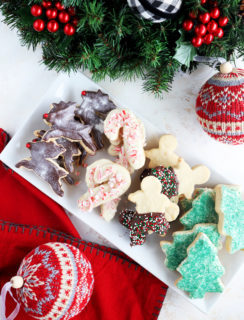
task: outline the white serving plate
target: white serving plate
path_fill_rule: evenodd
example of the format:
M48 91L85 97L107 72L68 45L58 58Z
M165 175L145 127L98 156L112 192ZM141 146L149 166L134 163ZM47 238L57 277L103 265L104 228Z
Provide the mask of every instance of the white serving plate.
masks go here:
M177 272L173 272L167 269L164 264L165 257L160 247L159 242L162 238L156 235L148 236L146 243L142 246L130 247L129 231L119 223L117 217L109 223L103 220L99 214L99 209L95 209L91 212L81 212L77 206L77 201L81 194L87 190L86 184L82 181L85 174L85 169L83 170L80 184L76 186L69 186L63 183L64 197L60 197L55 194L46 182L43 181L32 172L22 168L19 169L14 166L19 161L30 156L29 150L25 146L27 142L32 140L34 130L47 128L42 119L42 115L49 111L49 106L52 102L67 101L69 100L79 102L81 101L80 94L81 90L96 90L100 89L104 92L107 92L81 73L71 79L66 76L59 76L30 116L14 136L4 150L0 155L0 160L23 177L40 190L88 225L145 268L185 298L203 312L208 312L222 295L218 293L207 293L204 299L190 299L186 293L176 288L174 284L175 280L181 275ZM219 257L226 270L225 274L222 278L226 288L230 285L231 281L238 271L244 261L243 252L238 252L232 255L228 254L224 248L219 253ZM147 148L158 146L158 138L163 134L168 132L163 128L160 130L141 117L137 115L144 123L146 129L147 139ZM207 185L212 186L219 183L228 183L235 184L235 181L229 181L215 171L211 168L212 174L211 178ZM132 185L127 194L138 189L139 185L139 176L142 170L140 170L134 174ZM98 152L94 157L89 157L87 163L89 164L98 159L103 158L110 158L105 150ZM191 159L186 159L192 164L200 164L203 162L199 156L193 152ZM172 231L176 230L181 226L175 221L171 226L170 233L163 239L171 239L171 235ZM126 208L129 204L125 195L121 201L120 208ZM177 152L184 157L184 149L182 145ZM110 95L111 98L117 106L121 105Z

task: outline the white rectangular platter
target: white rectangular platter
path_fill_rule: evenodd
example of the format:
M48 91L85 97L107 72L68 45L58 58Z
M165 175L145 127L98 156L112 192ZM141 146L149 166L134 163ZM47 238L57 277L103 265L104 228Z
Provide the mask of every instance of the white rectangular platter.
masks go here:
M155 235L148 236L146 243L142 246L131 247L128 230L123 227L118 221L117 217L109 223L105 222L99 214L99 210L95 209L91 212L81 212L77 206L77 200L87 189L83 178L85 174L85 168L81 176L81 183L76 186L70 186L63 184L64 194L62 198L56 195L46 183L37 177L34 173L23 168L17 169L14 164L23 159L29 157L29 151L25 146L27 142L32 140L34 130L47 128L42 119L42 115L49 111L49 107L52 102L67 101L71 100L80 103L81 100L80 95L81 90L96 90L100 89L104 92L107 92L82 74L78 74L70 80L67 76L59 76L53 85L49 89L37 107L33 108L33 112L11 140L0 156L1 160L12 169L70 212L88 225L141 265L150 272L184 297L191 303L204 312L208 312L220 297L219 293L207 293L204 299L189 299L187 294L175 287L174 282L180 275L167 269L164 264L165 257L160 248L159 242L162 238ZM230 256L223 248L219 253L219 257L226 270L225 274L222 278L226 288L229 286L231 281L240 268L243 262L243 252L238 252ZM156 128L146 120L137 115L144 123L146 130L147 140L147 144L146 148L156 147L158 144L158 138L163 134L168 132L163 128L160 130ZM139 170L132 179L133 183L127 194L122 199L120 207L126 208L128 204L127 197L128 193L137 190L139 186L139 175L142 170ZM210 168L212 172L211 180L207 183L209 187L219 183L230 183L235 184L235 181L229 181ZM95 156L89 157L87 163L89 164L98 159L103 158L109 158L106 150L97 152ZM193 152L192 159L185 159L192 164L199 164L203 162L199 156ZM180 228L177 222L171 224L171 228L169 234L165 239L171 239L171 232ZM121 105L110 95L111 100L119 107L126 107ZM183 148L179 148L178 153L184 156Z

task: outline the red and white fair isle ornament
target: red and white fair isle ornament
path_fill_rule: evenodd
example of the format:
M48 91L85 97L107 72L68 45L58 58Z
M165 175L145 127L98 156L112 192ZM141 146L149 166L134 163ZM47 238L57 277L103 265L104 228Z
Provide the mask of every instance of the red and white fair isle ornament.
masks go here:
M198 119L204 130L207 133L212 137L217 140L224 143L236 145L244 143L244 69L233 69L230 63L226 62L220 66L220 72L215 75L206 82L202 87L199 93L196 103L196 111Z
M71 245L63 243L54 242L41 245L30 252L23 260L17 273L17 276L13 277L10 282L6 283L2 289L1 296L1 302L2 306L8 291L12 296L11 288L16 288L17 305L14 316L10 319L14 319L18 313L19 305L33 318L45 320L52 320L56 319L65 320L72 318L81 312L85 307L89 301L94 287L94 278L90 262L79 249Z

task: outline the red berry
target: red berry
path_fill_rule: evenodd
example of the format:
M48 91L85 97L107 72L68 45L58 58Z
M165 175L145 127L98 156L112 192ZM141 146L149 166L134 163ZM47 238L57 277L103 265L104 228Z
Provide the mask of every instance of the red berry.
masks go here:
M65 11L61 11L58 16L60 22L63 23L67 23L70 19L70 15Z
M197 36L195 37L193 37L192 40L192 45L195 47L200 47L203 43L203 39L201 37Z
M81 94L81 95L85 96L87 92L86 91L82 91Z
M56 1L55 6L59 11L60 9L60 11L65 9L64 5L61 4L61 2L57 2Z
M223 27L227 25L229 20L228 17L220 17L218 21L220 27Z
M216 32L217 28L218 30L218 24L213 20L212 20L208 23L207 28L207 29L209 33L213 33Z
M56 8L50 8L52 9L48 9L47 8L46 13L47 18L51 20L51 19L55 19L57 16L58 12Z
M214 33L214 37L215 36L219 38L222 38L224 36L224 32L222 28L218 28Z
M204 5L202 4L206 4L207 0L201 0L201 4Z
M210 12L210 14L211 18L215 19L219 18L220 14L220 12L219 8L215 7L217 8L213 8Z
M33 142L37 142L38 140L36 138L31 141Z
M64 33L68 36L72 36L74 34L76 30L75 26L73 26L73 25L69 23L65 25L64 28Z
M43 7L46 8L50 8L52 5L51 1L43 1L42 4Z
M31 148L31 144L30 143L26 143L26 148Z
M195 33L196 35L201 37L205 35L207 31L207 29L205 25L203 24L199 24L201 25L197 25L195 28Z
M189 12L189 17L192 19L196 19L197 18L197 14L193 11Z
M193 21L189 19L188 19L184 21L182 27L183 25L183 29L186 31L190 31L193 27Z
M48 113L44 113L46 114L43 114L43 118L46 119L48 118Z
M45 24L43 20L42 19L38 19L34 21L33 26L34 30L37 30L35 31L40 32L44 30L45 26Z
M214 38L213 34L210 33L208 34L204 37L204 43L208 45L212 43L211 42L215 39Z
M209 1L209 6L212 7L217 7L218 6L218 2L216 1L209 0L208 3Z
M69 9L68 7L68 13L72 16L74 16L76 14L75 9L74 7L70 7Z
M50 20L47 24L47 27L48 31L54 33L58 31L59 27L59 26L58 22L54 20Z
M42 13L42 7L36 4L32 6L31 9L31 14L36 17L40 16Z
M75 16L72 21L72 24L75 26L77 26L79 21Z
M199 15L199 18L202 23L205 24L209 22L211 17L210 18L210 14L207 12L205 13L203 13Z

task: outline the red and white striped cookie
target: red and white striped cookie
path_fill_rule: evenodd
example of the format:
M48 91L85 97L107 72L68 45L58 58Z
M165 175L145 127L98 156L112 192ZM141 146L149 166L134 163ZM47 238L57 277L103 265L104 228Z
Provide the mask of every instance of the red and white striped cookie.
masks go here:
M110 112L107 116L104 122L104 132L111 144L111 145L108 151L110 155L116 156L118 157L116 162L124 166L132 173L134 170L139 169L145 164L145 155L144 151L145 139L145 131L144 126L140 120L130 111L126 109L115 109Z
M78 201L78 205L81 210L86 211L91 211L92 209L101 205L102 206L101 211L103 218L108 221L112 219L116 212L119 201L119 197L126 192L129 187L131 183L130 175L127 169L118 164L106 159L101 159L96 161L91 165L87 167L86 178L87 185L89 190L84 194L81 197Z

